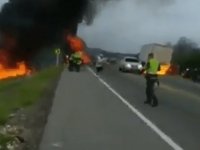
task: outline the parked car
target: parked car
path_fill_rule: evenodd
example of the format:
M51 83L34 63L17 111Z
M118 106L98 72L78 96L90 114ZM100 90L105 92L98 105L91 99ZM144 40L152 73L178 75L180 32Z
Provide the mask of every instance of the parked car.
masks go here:
M126 72L132 72L141 73L143 69L143 66L142 65L136 57L125 57L120 61L119 66L119 71Z
M189 67L185 69L181 74L182 77L185 78L189 78L193 80L195 82L196 81L200 81L200 68L195 68Z

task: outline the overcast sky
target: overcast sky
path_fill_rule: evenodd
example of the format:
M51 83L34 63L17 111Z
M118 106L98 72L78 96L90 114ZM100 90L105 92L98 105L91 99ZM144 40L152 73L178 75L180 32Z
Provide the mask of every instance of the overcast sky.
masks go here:
M196 42L200 45L200 0L121 0L120 2L116 3L111 2L106 5L97 16L91 26L87 26L83 24L79 25L79 30L78 32L79 36L83 38L89 47L100 48L111 51L120 52L131 52L133 53L138 52L143 44L152 43L164 43L171 42L172 44L176 43L181 36L185 36Z

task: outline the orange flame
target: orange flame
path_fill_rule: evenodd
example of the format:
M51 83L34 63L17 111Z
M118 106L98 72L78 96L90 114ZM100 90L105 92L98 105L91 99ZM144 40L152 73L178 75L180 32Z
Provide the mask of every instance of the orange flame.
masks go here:
M25 62L16 62L16 65L14 67L10 67L12 63L13 66L13 60L11 56L11 55L13 51L17 46L17 41L15 37L13 35L6 32L1 32L2 37L0 43L1 41L0 58L0 80L4 79L9 78L20 76L26 75L30 73L31 72L26 65Z
M82 39L76 36L70 35L68 35L67 38L67 42L68 42L70 47L72 51L84 51L85 49L85 45Z
M157 72L158 75L164 75L168 74L168 70L170 69L170 64L162 64L160 67L160 71Z
M19 62L18 64L17 62L17 67L15 68L5 68L1 63L0 66L0 79L4 79L14 77L26 75L30 73L30 72L29 68L28 70L24 62Z
M158 71L158 75L177 75L179 71L178 66L171 64L163 64L162 66L161 64L161 69L162 70Z
M16 63L16 66L14 67L9 67L9 55L8 51L4 50L0 50L0 80L3 79L14 77L25 75L28 75L26 74L30 73L30 71L26 65L25 62L20 62Z
M178 74L178 67L174 65L170 64L161 64L160 69L161 70L157 72L157 74L162 76L165 75L173 75ZM146 71L142 72L145 74L146 74Z
M91 60L89 56L85 51L86 46L85 45L84 41L79 37L71 35L69 35L66 37L66 41L67 41L69 45L71 50L75 52L80 52L82 57L83 62L84 64L88 64L92 61Z

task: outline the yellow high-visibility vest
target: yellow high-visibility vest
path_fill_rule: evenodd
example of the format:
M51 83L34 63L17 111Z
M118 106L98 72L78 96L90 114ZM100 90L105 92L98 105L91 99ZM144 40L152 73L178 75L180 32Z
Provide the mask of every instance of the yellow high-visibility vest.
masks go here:
M147 74L157 74L157 73L159 66L159 62L155 59L153 58L148 61L149 65L148 69L147 70Z

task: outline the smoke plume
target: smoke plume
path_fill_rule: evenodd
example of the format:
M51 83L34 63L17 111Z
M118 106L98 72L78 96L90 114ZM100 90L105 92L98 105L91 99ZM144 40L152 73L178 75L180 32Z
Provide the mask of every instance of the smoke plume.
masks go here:
M53 44L62 40L64 31L71 34L76 34L77 30L77 25L84 20L87 25L91 25L96 15L104 8L107 3L111 4L124 0L9 0L2 8L0 15L0 51L5 50L7 54L11 54L11 59L15 61L22 60L28 60L32 58L42 47ZM153 6L158 5L163 6L172 4L175 0L151 0L151 2L148 0L132 0L139 6Z
M35 55L40 48L44 46L53 44L61 40L62 36L64 30L71 34L76 34L77 28L77 24L82 21L86 14L89 2L88 0L11 0L3 6L0 15L0 34L1 38L0 43L0 49L6 49L12 56L12 60L23 59L29 59Z

